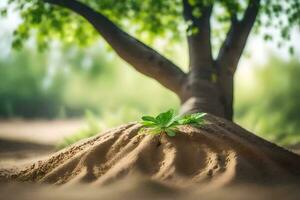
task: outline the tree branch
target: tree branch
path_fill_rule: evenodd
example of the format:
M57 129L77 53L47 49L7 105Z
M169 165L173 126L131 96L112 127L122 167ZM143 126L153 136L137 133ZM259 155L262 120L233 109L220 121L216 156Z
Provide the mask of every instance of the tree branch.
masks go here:
M225 114L227 119L233 119L233 93L234 87L233 76L237 68L238 63L242 54L247 41L248 37L256 19L259 10L260 4L260 0L249 0L249 3L243 17L241 21L238 21L235 14L232 16L231 25L230 29L225 40L220 49L219 54L216 60L216 65L218 72L218 81L221 91L221 100L225 107Z
M231 26L226 38L220 49L217 59L217 62L221 70L226 73L230 73L233 75L236 70L237 66L246 44L248 37L256 19L259 9L260 5L260 0L250 0L246 10L242 19L242 20L238 21L235 15L232 16Z
M185 21L189 23L190 29L195 30L190 33L188 29L188 41L190 61L190 68L192 72L198 79L200 78L210 79L213 61L212 56L212 51L210 37L210 18L212 10L212 5L199 5L197 4L192 6L187 0L182 0L183 6L183 14ZM196 13L200 10L200 16L196 16L192 13Z
M84 4L76 0L43 0L46 2L52 4L58 5L69 9L77 13L82 16L94 26L95 28L110 45L120 57L130 64L138 71L150 77L155 79L167 88L178 94L181 91L182 83L185 79L185 74L182 70L169 60L151 48L140 41L131 36L119 28L111 21L103 15Z

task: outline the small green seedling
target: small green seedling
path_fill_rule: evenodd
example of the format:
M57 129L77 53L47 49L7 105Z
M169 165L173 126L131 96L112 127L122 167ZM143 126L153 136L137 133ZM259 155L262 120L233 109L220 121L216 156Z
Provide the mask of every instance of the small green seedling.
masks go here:
M205 113L195 113L191 114L185 115L178 120L178 123L181 125L186 125L188 124L196 127L200 126L204 124L204 116L207 114Z
M162 133L166 133L169 137L174 137L178 131L178 127L181 125L190 125L198 127L204 124L204 117L207 113L199 113L187 114L182 116L178 115L175 115L175 113L173 109L172 109L162 113L155 117L149 116L143 116L142 119L141 124L143 125L143 129L140 130L147 130L147 133L155 135Z

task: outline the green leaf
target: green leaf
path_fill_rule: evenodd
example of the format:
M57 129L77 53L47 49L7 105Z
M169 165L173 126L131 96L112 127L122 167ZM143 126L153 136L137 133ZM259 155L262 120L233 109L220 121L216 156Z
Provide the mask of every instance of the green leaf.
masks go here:
M289 51L290 55L293 55L294 53L294 48L293 47L289 47Z
M156 118L157 122L162 126L167 126L174 116L174 111L175 110L171 109L166 112L159 114Z
M196 0L188 0L188 3L192 6L196 5L197 1L196 3Z
M145 127L153 127L157 126L157 124L153 122L147 121L142 121L141 124Z
M112 21L122 28L127 28L129 22L134 25L135 34L145 39L147 43L154 43L156 38L165 37L170 42L180 42L186 33L181 27L185 26L182 17L182 2L171 0L136 1L132 0L125 1L99 0L83 0L80 2L96 10L100 9L103 14ZM39 42L45 43L49 43L49 39L59 39L66 43L73 43L81 45L87 45L91 44L98 39L98 34L91 26L72 11L55 7L41 0L7 0L4 9L0 9L0 15L7 15L6 9L13 8L21 15L22 19L20 25L25 24L28 28L42 33L47 39ZM282 41L289 39L292 30L299 27L299 0L290 0L286 1L272 0L265 0L259 5L261 14L257 18L257 22L255 26L255 34L264 29L259 28L271 26L280 32L282 30ZM205 13L209 6L213 7L217 7L223 12L214 12L212 17L216 22L217 26L213 26L211 31L215 42L214 47L219 47L233 16L244 16L247 2L252 2L252 0L222 0L218 1L212 0L186 0L191 8L193 18L197 19ZM192 29L187 34L195 34L198 29ZM40 30L51 30L46 33ZM271 39L268 36L264 39ZM29 37L24 39L28 41ZM166 50L171 50L166 47ZM166 37L167 34L171 36Z
M172 137L176 136L176 132L174 130L170 129L167 129L165 130L168 136Z
M200 9L196 7L196 8L193 9L192 14L195 18L200 18L202 15L202 13Z
M197 119L202 119L205 115L206 117L207 113L195 113L191 115Z
M5 8L3 9L1 9L0 12L0 16L5 17L7 16L7 9Z
M207 114L205 113L194 113L192 114L188 114L183 116L182 118L178 120L178 122L180 125L193 124L202 124L204 122L203 117Z
M155 122L156 123L157 122L155 118L151 116L144 116L143 115L142 120L147 121Z
M168 136L173 137L176 135L177 127L180 125L184 125L188 124L197 127L203 124L204 124L204 117L207 113L197 113L189 114L182 116L179 115L177 116L174 115L174 111L175 110L171 109L167 111L160 114L154 118L155 117L149 116L144 116L143 115L141 124L146 128L149 134L153 134L154 135L159 134L163 132L165 132Z

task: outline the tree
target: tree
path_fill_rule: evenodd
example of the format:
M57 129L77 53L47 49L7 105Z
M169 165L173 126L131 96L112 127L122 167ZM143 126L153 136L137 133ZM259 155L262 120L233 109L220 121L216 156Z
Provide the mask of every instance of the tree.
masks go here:
M182 104L181 113L203 111L232 120L233 116L233 92L234 74L250 33L253 28L267 27L272 26L279 30L283 39L289 40L292 28L300 25L300 4L298 0L281 1L277 0L246 0L242 1L220 0L105 0L98 1L94 0L36 0L32 1L26 0L9 1L22 13L23 22L16 31L13 46L17 48L29 37L31 28L36 28L35 34L39 45L42 49L47 45L49 38L58 38L78 43L82 45L92 42L98 32L119 56L138 71L154 79L178 95ZM187 37L189 52L189 71L185 73L171 61L138 39L123 31L129 20L137 33L142 32L151 36L162 36L171 35L174 40L183 36ZM213 37L213 33L216 29L213 24L223 28L217 32L222 36ZM212 45L212 40L223 41L216 47ZM87 31L89 27L86 21L94 27L95 32ZM271 34L267 33L263 37L267 40L272 39ZM182 31L183 25L187 29ZM83 18L78 18L75 13ZM291 46L290 52L294 51ZM215 57L213 52L217 52Z

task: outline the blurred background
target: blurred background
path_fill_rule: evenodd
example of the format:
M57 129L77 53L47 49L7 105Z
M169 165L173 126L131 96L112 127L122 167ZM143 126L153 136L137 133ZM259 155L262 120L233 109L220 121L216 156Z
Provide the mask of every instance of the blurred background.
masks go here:
M8 17L0 19L0 116L0 146L2 140L30 140L34 143L40 143L61 148L75 142L80 139L94 135L108 128L129 122L139 120L141 116L147 114L154 115L170 108L178 109L179 101L175 95L161 86L155 81L140 74L118 58L110 49L100 37L98 42L88 47L82 48L72 44L65 45L53 42L48 50L40 51L30 39L21 50L13 50L11 46L13 31L20 21L17 13L8 13ZM285 146L297 145L300 141L300 86L299 82L300 68L300 37L299 30L295 30L292 41L295 45L293 52L289 52L284 48L279 48L275 42L267 42L259 36L250 37L246 50L240 63L235 79L235 122L264 138ZM151 46L162 52L185 70L187 65L187 54L183 55L182 50L187 52L185 41L169 46L161 40ZM16 146L21 147L22 143L15 143Z

